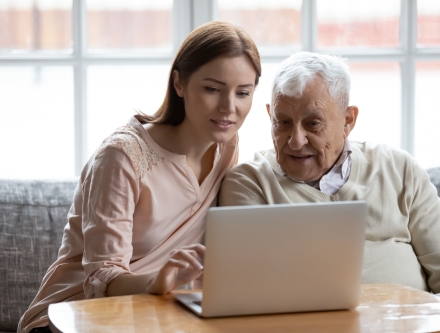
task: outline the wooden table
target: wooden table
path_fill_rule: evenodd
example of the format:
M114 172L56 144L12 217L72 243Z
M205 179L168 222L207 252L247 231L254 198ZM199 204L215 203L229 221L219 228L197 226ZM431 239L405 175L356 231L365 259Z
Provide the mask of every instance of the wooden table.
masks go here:
M440 332L440 298L432 294L401 285L383 284L365 284L362 288L359 306L355 310L254 316L207 319L201 319L177 303L171 294L165 296L139 295L105 298L61 303L50 305L48 311L52 332L72 333L77 332L172 332L176 333L197 332L336 332Z

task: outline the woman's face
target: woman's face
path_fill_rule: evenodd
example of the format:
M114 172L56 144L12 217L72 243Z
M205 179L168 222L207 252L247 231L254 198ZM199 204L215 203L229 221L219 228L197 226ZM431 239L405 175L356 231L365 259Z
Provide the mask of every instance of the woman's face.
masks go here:
M190 76L186 83L181 81L178 70L174 70L174 86L178 95L184 99L185 113L185 118L181 126L187 127L190 132L195 135L197 139L207 142L225 143L229 141L242 125L252 105L252 100L255 88L256 72L251 62L245 55L233 57L220 56L202 66Z

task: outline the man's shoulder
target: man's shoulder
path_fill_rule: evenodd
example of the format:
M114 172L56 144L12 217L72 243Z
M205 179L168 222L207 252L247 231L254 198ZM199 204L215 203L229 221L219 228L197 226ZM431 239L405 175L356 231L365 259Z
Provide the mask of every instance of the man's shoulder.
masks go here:
M274 201L281 196L278 175L276 168L272 166L272 161L276 161L275 152L271 149L260 151L255 153L253 160L242 162L235 166L228 172L223 180L219 196L219 204L223 206L236 205L263 204Z
M382 162L396 160L413 160L413 157L406 151L402 149L393 147L389 145L385 144L381 144L367 141L349 141L353 152L355 152L355 156L360 154L364 158L368 160L372 160L377 162L381 161ZM380 158L380 160L376 159Z
M365 172L371 172L375 169L375 172L393 177L397 177L403 179L406 177L412 178L417 174L425 176L425 171L424 170L413 156L403 149L396 148L385 144L378 144L370 142L354 142L350 142L352 149L352 160L354 164L359 166Z
M246 161L240 162L231 169L227 174L248 175L252 175L257 174L262 172L266 172L272 168L273 161L277 162L275 158L275 153L273 149L260 150L262 151L255 152L253 160Z

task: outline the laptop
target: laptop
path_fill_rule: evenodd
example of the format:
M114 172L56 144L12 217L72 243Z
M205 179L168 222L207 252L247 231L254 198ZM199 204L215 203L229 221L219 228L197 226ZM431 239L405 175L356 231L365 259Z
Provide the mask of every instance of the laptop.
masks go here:
M343 202L217 207L208 210L205 244L206 248L204 263L203 291L173 295L177 300L201 317L215 317L350 309L356 307L359 301L367 211L367 204L363 201L348 201Z

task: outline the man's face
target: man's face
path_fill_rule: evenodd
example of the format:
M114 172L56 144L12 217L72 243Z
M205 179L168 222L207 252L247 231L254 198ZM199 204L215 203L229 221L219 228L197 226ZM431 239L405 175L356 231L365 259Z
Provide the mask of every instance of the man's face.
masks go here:
M345 139L353 128L357 117L358 109L354 106L349 107L345 110L341 110L339 103L331 98L323 81L320 77L315 77L305 88L302 96L298 98L282 95L275 95L271 110L267 109L270 114L272 125L272 135L277 161L291 179L308 182L320 179L334 164L342 151Z

